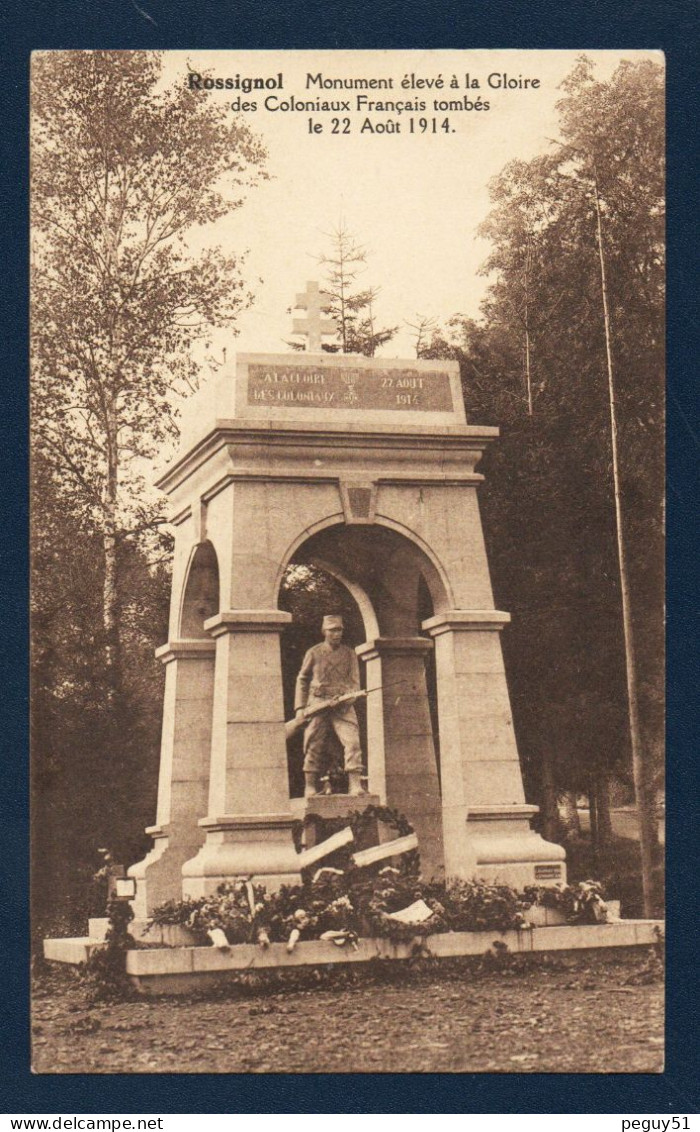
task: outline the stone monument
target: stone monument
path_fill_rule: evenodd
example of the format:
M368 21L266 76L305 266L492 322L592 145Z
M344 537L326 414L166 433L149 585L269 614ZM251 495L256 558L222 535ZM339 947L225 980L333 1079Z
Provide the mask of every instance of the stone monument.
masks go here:
M295 333L308 332L309 351L298 354L240 354L218 382L216 403L158 482L170 499L175 541L169 640L158 652L167 669L158 804L152 851L128 873L137 880L136 915L141 917L165 899L203 895L231 876L253 874L272 888L299 878L288 777L282 690L281 638L292 618L278 607L281 582L290 563L318 565L347 587L363 617L365 640L357 649L367 689L381 689L367 698L367 760L370 791L407 816L418 835L424 875L500 880L518 887L543 880L566 881L563 848L545 841L529 827L537 808L525 802L500 642L509 615L494 608L477 498L478 462L499 431L466 421L457 362L344 356L320 351L323 334L332 332L323 317L317 284L296 301L307 310L307 322L295 319ZM437 686L438 763L426 681L426 655L433 652Z

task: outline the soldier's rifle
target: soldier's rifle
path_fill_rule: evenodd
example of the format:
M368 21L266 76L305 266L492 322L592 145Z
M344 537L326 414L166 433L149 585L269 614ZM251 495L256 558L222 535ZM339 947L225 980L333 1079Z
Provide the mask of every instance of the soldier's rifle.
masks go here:
M368 689L360 689L345 693L319 703L310 708L306 709L301 713L285 723L285 736L288 741L315 716L324 712L332 710L345 703L351 703L360 698L365 698L371 693L393 687L398 684L404 684L408 681L404 679L389 685Z

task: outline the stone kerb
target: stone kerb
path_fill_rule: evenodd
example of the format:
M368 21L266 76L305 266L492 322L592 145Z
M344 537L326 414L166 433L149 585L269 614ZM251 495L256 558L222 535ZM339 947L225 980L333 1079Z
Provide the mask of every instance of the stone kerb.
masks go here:
M409 960L415 958L415 942L395 942L385 938L362 938L357 941L357 948L338 948L332 942L319 940L299 942L290 954L285 944L273 944L265 949L252 944L233 945L224 951L209 947L184 947L169 949L130 950L126 955L127 972L135 986L144 994L182 993L242 970L275 969L366 963L381 958L387 960ZM511 954L556 951L594 950L615 947L647 947L655 943L662 921L638 920L604 924L533 927L528 930L465 932L456 932L433 935L420 939L424 953L439 958L480 955L491 951L495 942L503 944ZM51 958L64 958L54 953Z

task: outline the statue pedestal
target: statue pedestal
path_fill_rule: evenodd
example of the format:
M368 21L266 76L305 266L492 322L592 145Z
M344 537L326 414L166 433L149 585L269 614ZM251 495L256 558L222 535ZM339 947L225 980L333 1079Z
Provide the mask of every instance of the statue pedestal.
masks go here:
M356 813L361 813L370 806L381 806L380 795L373 793L366 793L361 795L333 794L328 795L318 794L304 799L304 815L316 815L324 819L344 818Z
M341 794L325 795L321 794L312 796L303 800L305 804L301 815L305 822L305 840L307 849L312 848L331 834L323 830L323 822L339 819L350 819L353 814L364 812L370 806L381 806L380 795L373 793L354 796ZM364 849L376 844L392 840L395 834L385 823L376 821L365 836L355 842L355 849Z

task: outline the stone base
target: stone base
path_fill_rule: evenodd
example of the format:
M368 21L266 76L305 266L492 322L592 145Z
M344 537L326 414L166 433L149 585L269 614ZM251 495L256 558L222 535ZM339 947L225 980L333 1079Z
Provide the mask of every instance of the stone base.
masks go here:
M530 885L546 885L567 884L565 850L562 846L549 842L530 828L529 822L532 815L537 813L537 807L527 805L476 807L468 813L467 830L469 842L476 856L476 878L487 883L503 883L520 890Z
M202 845L202 836L194 840L174 842L165 829L157 826L146 829L146 833L154 838L154 845L145 858L128 869L128 876L136 880L136 895L132 905L136 919L147 919L155 907L169 900L178 900L182 898L182 865L195 854Z
M292 839L293 816L289 813L226 816L204 819L198 824L207 830L205 843L195 857L182 866L182 896L195 899L215 892L220 884L238 877L252 877L257 882L263 883L269 891L275 891L285 884L299 884L301 880L299 860Z

